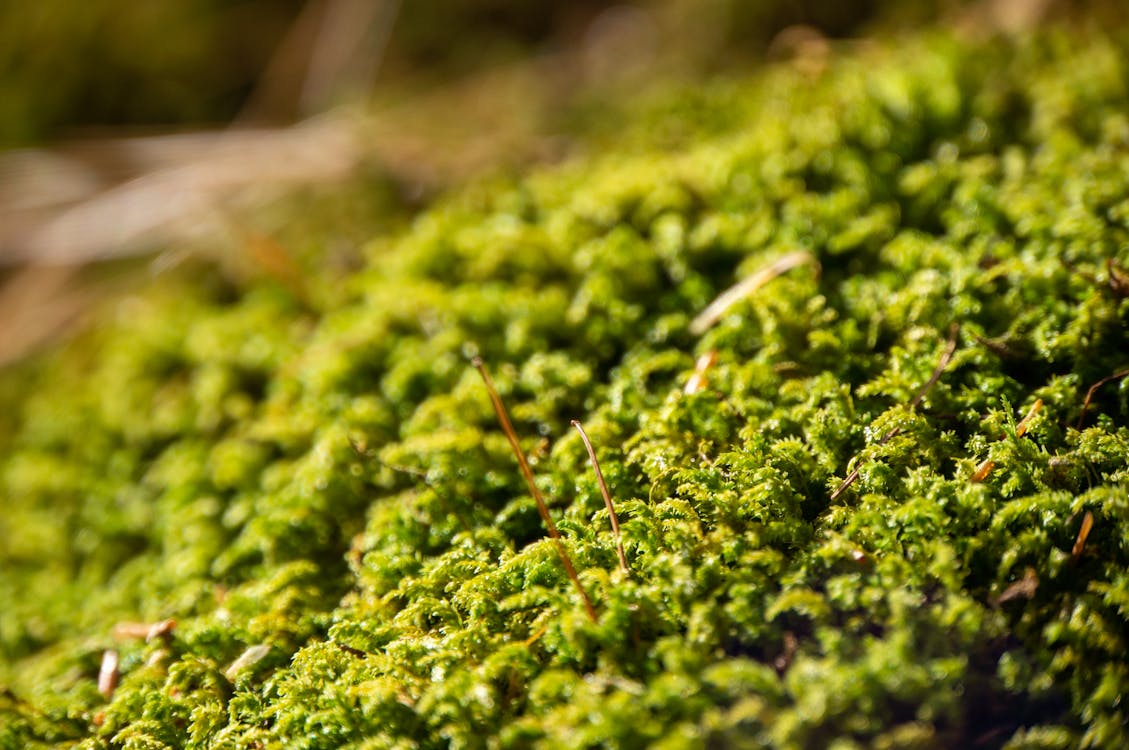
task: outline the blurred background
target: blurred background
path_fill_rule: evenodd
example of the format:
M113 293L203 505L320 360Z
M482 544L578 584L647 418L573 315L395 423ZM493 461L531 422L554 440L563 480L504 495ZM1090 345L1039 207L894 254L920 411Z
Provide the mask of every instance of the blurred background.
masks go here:
M71 328L105 291L200 256L237 274L248 265L282 277L293 272L293 256L316 235L318 256L346 267L359 262L358 247L375 234L389 231L439 194L480 175L562 159L580 151L619 148L626 108L652 90L733 76L763 63L795 65L815 76L834 50L926 26L942 25L964 34L1009 34L1055 20L1120 23L1125 12L1116 0L642 0L630 4L608 0L180 0L140 3L125 0L0 0L0 365L21 358Z

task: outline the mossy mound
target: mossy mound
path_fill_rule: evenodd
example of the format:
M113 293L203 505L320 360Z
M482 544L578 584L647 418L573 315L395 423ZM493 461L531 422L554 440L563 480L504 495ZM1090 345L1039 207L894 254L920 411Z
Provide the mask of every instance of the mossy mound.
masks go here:
M1124 694L1129 693L1129 377L1088 387L1129 367L1129 97L1126 46L1103 36L1044 36L1023 43L963 44L935 37L837 59L818 78L786 67L649 106L625 152L469 190L422 215L405 234L373 243L367 268L353 275L311 274L301 296L267 282L235 286L203 271L119 303L104 328L47 360L6 375L0 528L0 641L9 688L0 695L0 746L106 748L223 747L989 747L1129 747ZM468 356L480 355L491 368L599 619L591 623L562 568ZM798 248L814 259L768 282L697 337L689 324L724 288ZM615 499L631 574L621 573L605 508L570 418L584 421ZM113 639L115 624L174 618L175 630L150 642ZM97 690L104 650L119 652L121 681L108 701ZM698 354L717 350L707 387L685 392Z

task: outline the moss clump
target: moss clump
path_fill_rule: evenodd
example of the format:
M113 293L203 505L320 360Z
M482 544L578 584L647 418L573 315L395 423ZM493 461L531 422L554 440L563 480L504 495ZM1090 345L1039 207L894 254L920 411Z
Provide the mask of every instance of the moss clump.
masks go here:
M374 243L368 268L344 280L313 275L302 301L267 283L234 287L201 273L120 303L113 325L5 380L14 428L2 441L0 645L8 687L0 697L0 745L30 748L632 746L1123 747L1129 740L1123 696L1129 689L1125 623L1129 605L1129 377L1104 384L1081 419L1087 386L1129 365L1129 302L1119 275L1129 263L1129 124L1124 45L1104 37L1044 36L1022 43L974 47L939 38L837 60L818 81L784 68L649 109L649 132L688 134L683 138L468 191L421 216L406 234ZM546 535L468 356L488 361L598 616L590 623ZM797 247L819 260L774 279L697 338L688 324L723 289ZM620 573L606 511L570 418L583 419L616 499L631 575ZM150 643L111 640L116 622L177 618L175 631ZM97 691L98 662L107 647L120 651L122 681L108 702ZM707 389L684 393L697 354L718 351ZM918 405L910 404L942 360L953 324L960 324L951 357ZM733 128L695 141L696 118ZM1043 405L1019 435L1015 422L1039 399ZM1084 546L1076 542L1086 512L1095 520ZM969 481L983 460L994 462L982 482ZM854 468L858 479L831 499Z

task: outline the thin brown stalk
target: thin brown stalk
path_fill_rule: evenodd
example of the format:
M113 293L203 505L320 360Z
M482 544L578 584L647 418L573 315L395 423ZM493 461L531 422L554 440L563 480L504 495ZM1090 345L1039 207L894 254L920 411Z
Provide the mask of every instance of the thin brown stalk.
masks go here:
M580 595L590 620L595 623L597 619L596 611L581 582L557 528L551 517L546 503L535 483L531 469L518 441L517 436L504 405L481 358L475 357L471 362L482 377L499 421L518 462L521 473L535 501L548 533L553 540L567 574L572 581Z
M949 364L955 352L960 326L956 322L950 326L949 335L945 348L934 370L929 378L909 403L911 410L916 408L936 383ZM829 497L833 502L857 480L860 470L856 466ZM901 428L895 428L888 432L878 441L877 445L882 445L901 433Z
M607 509L609 513L611 524L617 547L617 552L621 569L626 575L631 576L628 568L617 515L594 449L580 421L572 419L571 424L579 433L588 453L600 489Z
M995 467L995 462L990 459L986 459L979 464L978 464L970 478L970 482L975 483L979 483L984 481Z
M960 327L959 323L953 323L950 327L945 349L930 377L914 397L910 404L911 408L916 408L936 383L950 362L955 352Z
M1077 424L1077 429L1081 430L1088 409L1092 399L1097 390L1104 385L1110 382L1129 376L1129 368L1115 373L1099 380L1088 389Z

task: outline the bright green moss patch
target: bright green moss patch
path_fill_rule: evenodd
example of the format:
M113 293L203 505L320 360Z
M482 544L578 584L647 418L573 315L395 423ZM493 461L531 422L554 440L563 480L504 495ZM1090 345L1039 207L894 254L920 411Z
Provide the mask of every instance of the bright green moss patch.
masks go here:
M729 132L672 144L640 141L617 154L469 190L420 216L408 232L373 244L368 267L343 281L312 276L305 302L276 287L173 281L120 304L112 325L8 379L3 391L15 429L3 439L0 604L0 745L15 747L762 747L1120 747L1129 743L1124 695L1129 691L1129 377L1102 385L1079 425L1088 386L1129 366L1129 303L1116 275L1129 265L1129 97L1125 47L1104 37L1053 37L974 48L938 39L837 60L819 80L784 69L694 94L695 109L653 108L655 133L732 121ZM470 356L488 362L598 617L590 623L526 490ZM799 247L816 258L774 279L696 338L689 322L729 285ZM631 576L619 571L614 537L573 418L584 420L616 502ZM178 620L169 638L114 642L117 622ZM104 649L120 651L121 682L108 701L96 689ZM719 352L704 390L683 392L698 354ZM1076 539L1087 511L1095 523L1081 550ZM1039 398L1043 404L1018 435L1016 424ZM940 374L916 406L911 403L941 363Z

